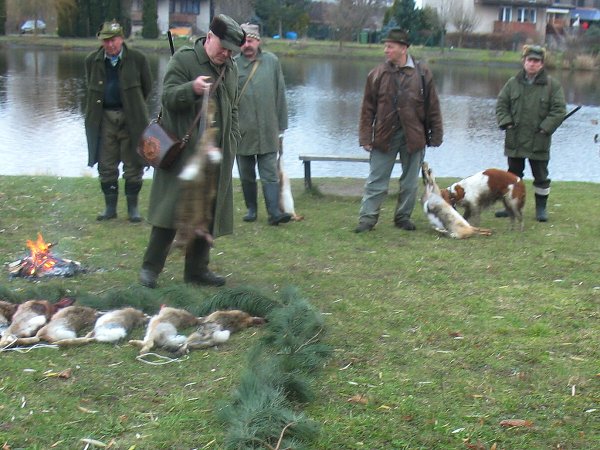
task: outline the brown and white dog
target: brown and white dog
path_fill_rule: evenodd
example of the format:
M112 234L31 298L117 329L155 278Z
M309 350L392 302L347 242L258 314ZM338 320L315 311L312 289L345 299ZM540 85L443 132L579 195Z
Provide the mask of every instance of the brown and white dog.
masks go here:
M422 165L422 175L425 186L425 190L422 197L423 209L429 221L433 226L436 231L446 234L452 238L461 239L467 238L477 234L482 235L492 235L491 230L472 226L447 202L441 197L441 191L436 182L432 172L427 163L425 161Z
M511 220L510 228L513 229L516 221L522 232L524 227L523 218L523 209L525 204L526 192L523 180L510 172L494 168L490 168L477 173L453 184L447 188L441 190L441 197L454 207L464 207L463 217L473 225L478 226L480 222L480 215L483 210L501 199Z

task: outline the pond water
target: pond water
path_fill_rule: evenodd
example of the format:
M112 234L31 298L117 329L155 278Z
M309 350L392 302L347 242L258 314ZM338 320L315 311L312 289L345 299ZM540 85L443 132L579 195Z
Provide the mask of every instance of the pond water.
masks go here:
M83 62L86 52L22 49L0 50L0 149L2 153L0 175L96 176L96 169L86 167L87 155L82 110L85 91ZM357 134L358 116L366 74L377 62L322 59L281 58L287 86L290 125L284 137L284 161L289 177L303 178L303 167L297 157L301 154L348 155L365 155L358 145ZM427 159L438 176L463 177L488 167L506 168L503 152L503 133L496 126L494 113L496 96L503 84L519 68L479 67L431 64L441 101L445 132L443 146L427 150ZM570 110L580 103L585 106L564 123L554 135L550 171L552 179L600 182L600 156L593 138L600 131L596 120L600 118L600 92L595 73L579 73L558 72L551 74L562 80ZM367 177L368 164L319 162L312 165L313 177ZM160 85L168 59L168 55L150 55L150 61L156 85L150 101L152 113L158 111ZM395 168L394 176L399 176L399 168Z

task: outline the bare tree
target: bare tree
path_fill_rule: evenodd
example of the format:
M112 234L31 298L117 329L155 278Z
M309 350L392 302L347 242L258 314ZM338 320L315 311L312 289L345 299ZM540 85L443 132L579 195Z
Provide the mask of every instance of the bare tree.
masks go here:
M468 34L472 33L479 23L479 19L475 13L474 9L465 7L463 2L458 1L454 6L451 15L451 23L456 29L459 36L458 47L462 47L464 38Z
M352 40L354 34L360 31L368 25L372 25L379 10L383 3L383 0L339 0L338 4L330 9L329 18L331 25L336 31L338 35L340 47L342 47L342 42Z
M241 0L217 0L215 3L215 14L219 14L222 13L228 15L240 23L246 22L252 19L255 13L254 6L256 1L252 0L239 1Z

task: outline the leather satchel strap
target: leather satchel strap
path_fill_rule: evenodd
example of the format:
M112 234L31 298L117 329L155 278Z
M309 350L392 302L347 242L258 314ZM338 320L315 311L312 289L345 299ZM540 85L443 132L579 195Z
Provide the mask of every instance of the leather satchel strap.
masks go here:
M256 60L254 64L253 65L252 69L238 96L238 103L243 95L250 81L254 75L257 69L260 62L260 60Z

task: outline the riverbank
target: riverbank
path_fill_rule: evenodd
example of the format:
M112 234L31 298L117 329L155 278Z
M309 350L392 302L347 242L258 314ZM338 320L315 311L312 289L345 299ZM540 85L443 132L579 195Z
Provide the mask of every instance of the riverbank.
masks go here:
M383 56L381 44L361 44L354 42L340 42L305 39L294 41L263 38L263 48L281 56L304 57L343 58L381 60ZM433 64L438 63L471 64L488 66L503 65L519 65L520 52L491 50L444 48L434 47L412 46L411 53L418 58ZM39 47L69 50L92 50L98 46L98 41L93 38L84 39L80 38L61 38L51 35L9 35L0 37L0 46L9 47ZM562 53L549 54L545 65L550 68L572 68L584 70L593 70L597 69L595 60L583 56L574 58L569 62ZM152 39L131 38L127 40L128 44L143 51L169 53L169 45L166 38ZM190 44L190 39L175 38L175 48Z

